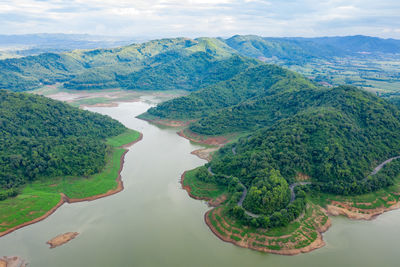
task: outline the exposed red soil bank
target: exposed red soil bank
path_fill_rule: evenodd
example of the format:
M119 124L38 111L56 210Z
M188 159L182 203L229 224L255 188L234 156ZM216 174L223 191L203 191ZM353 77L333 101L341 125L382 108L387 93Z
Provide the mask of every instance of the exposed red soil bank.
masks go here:
M24 223L16 226L5 231L0 233L0 237L4 236L12 232L21 228L41 221L45 219L55 212L55 211L65 203L73 203L87 201L91 201L102 198L121 192L124 188L123 183L121 177L121 172L123 167L125 156L128 151L127 149L121 156L120 161L120 168L116 179L117 183L117 187L114 189L112 189L105 193L84 198L70 198L65 195L66 194L60 193L61 199L52 209L48 211L43 215L30 221ZM140 132L140 135L138 139L132 142L122 146L124 149L142 140L143 136Z
M201 136L191 132L190 135L192 136L188 136L183 130L179 132L178 131L178 135L187 139L193 142L202 144L220 146L226 144L228 141L228 139L224 137L205 137L205 138Z
M334 201L329 205L327 205L326 209L327 213L333 216L343 215L351 219L358 220L370 220L374 219L385 212L398 209L400 208L400 202L396 202L389 207L380 207L372 209L362 209L351 206L345 203Z
M188 121L170 120L164 120L158 119L160 120L155 119L151 119L141 118L141 119L152 123L161 125L165 126L174 127L181 127L188 126L192 121Z
M205 221L208 226L213 233L224 242L228 242L240 247L247 248L258 251L275 254L284 255L296 255L302 253L307 253L322 247L326 244L323 240L322 233L328 230L331 225L331 221L328 219L324 225L320 225L316 222L317 228L317 238L310 244L302 248L286 248L284 247L279 250L271 249L266 246L262 247L254 245L256 240L257 242L257 237L252 237L246 240L236 240L232 238L234 234L224 229L223 230L224 235L214 227L209 217L210 213L214 212L215 208L207 212L204 216ZM271 237L271 240L279 238L286 238L291 235L285 235L278 237ZM267 241L263 241L268 244L268 238ZM220 212L217 216L221 216Z

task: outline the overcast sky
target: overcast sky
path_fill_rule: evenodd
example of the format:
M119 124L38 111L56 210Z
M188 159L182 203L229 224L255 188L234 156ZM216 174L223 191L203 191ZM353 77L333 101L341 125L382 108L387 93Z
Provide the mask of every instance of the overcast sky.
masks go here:
M388 37L400 39L400 0L394 0L286 0L133 0L0 0L0 34L49 33L84 33L106 35L161 37L185 36L189 37L208 36L219 36L226 37L236 34L255 34L265 36L317 36L350 35L360 34L373 36Z

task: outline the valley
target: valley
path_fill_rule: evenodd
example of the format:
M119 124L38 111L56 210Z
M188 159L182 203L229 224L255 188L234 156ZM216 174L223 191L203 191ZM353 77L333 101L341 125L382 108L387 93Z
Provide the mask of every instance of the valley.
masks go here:
M334 81L319 73L319 78L306 76L289 70L297 66L312 66L312 75L321 70L314 62L348 62L361 66L357 60L372 60L337 44L324 45L335 39L320 40L270 39L251 36L235 36L229 39L215 38L179 38L155 40L144 43L109 49L79 50L58 54L48 54L0 61L0 87L12 90L1 90L2 104L3 153L0 157L5 167L0 176L0 236L13 235L15 230L53 217L67 204L89 201L124 192L123 173L125 166L129 145L146 139L145 129L161 140L167 132L187 144L186 137L192 144L185 147L183 155L174 154L181 159L171 165L175 174L180 169L181 184L193 199L206 200L213 209L200 211L208 228L220 239L244 248L281 255L295 255L320 249L326 245L323 235L334 223L330 216L344 215L352 219L370 220L387 211L400 207L400 162L398 158L400 147L400 111L384 86L369 90L366 85L359 88L349 85L331 86L343 83L324 68ZM160 153L164 146L150 136L160 147L148 144L147 156ZM266 63L270 53L281 57L283 67ZM272 44L289 48L280 54L264 48ZM68 233L82 233L71 243L76 244L84 235L80 229L63 229ZM190 155L193 164L184 170L181 157ZM396 43L390 43L390 51L381 52L390 57L398 48ZM147 193L159 186L149 181ZM155 162L152 158L146 165L131 164L140 169ZM372 45L366 53L378 53ZM148 177L135 177L133 181L140 182ZM339 72L345 74L350 66L343 67ZM119 122L96 112L118 118ZM345 83L361 85L345 78ZM168 182L171 191L177 187ZM353 42L360 37L350 37ZM302 53L296 52L300 45ZM129 208L123 204L119 209Z
M181 189L177 178L186 170L201 166L206 162L189 153L200 148L176 134L176 129L159 127L135 118L153 105L143 100L137 102L122 103L117 107L93 107L89 110L109 115L121 121L126 127L136 129L143 133L144 139L136 144L126 155L124 167L121 174L125 189L118 194L95 201L63 205L53 215L39 223L26 227L0 238L0 246L4 255L19 255L33 266L53 265L62 266L76 265L81 266L107 266L117 264L157 265L162 262L168 265L187 265L200 266L204 264L226 266L241 264L260 265L271 264L275 266L308 266L323 264L330 267L346 264L373 266L383 261L390 265L397 262L395 255L400 214L398 210L383 214L373 221L351 221L342 217L330 217L332 227L322 235L326 245L320 249L293 257L259 253L222 242L204 225L204 215L209 209L205 202L190 199L186 191ZM81 233L74 240L56 249L50 250L45 242L64 232L77 232ZM290 228L268 234L279 236ZM355 252L364 257L354 257ZM158 253L151 253L155 248ZM160 218L163 220L161 229Z

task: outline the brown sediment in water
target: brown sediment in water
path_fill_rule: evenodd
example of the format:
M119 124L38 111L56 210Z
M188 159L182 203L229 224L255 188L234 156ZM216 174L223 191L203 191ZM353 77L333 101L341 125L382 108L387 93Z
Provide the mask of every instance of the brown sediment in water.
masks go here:
M64 193L60 193L61 198L57 205L48 211L43 215L30 221L18 225L0 233L0 237L4 236L21 228L32 224L37 223L45 219L55 212L55 211L65 203L74 203L87 201L91 201L110 196L120 192L124 189L123 182L121 178L121 172L123 168L126 153L129 151L127 150L120 156L120 166L116 180L117 182L117 186L115 189L111 189L105 193L92 196L84 198L71 198L67 197ZM141 132L139 138L132 142L120 147L127 149L126 148L140 141L144 137Z
M76 236L80 234L77 232L69 232L57 236L46 242L46 244L50 244L50 248L54 248L65 244L67 243L76 237Z
M27 263L22 258L15 256L11 257L7 257L5 256L1 258L0 259L0 267L26 267L27 265Z

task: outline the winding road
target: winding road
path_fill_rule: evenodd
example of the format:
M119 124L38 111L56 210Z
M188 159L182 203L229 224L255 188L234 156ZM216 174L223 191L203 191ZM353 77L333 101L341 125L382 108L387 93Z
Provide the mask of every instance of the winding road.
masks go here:
M294 189L295 187L304 185L311 184L311 182L297 182L290 185L289 188L291 192L291 198L290 202L293 202L295 199L295 194ZM237 204L238 206L243 208L243 204L244 200L246 197L248 192L246 187L239 179L239 184L243 187L243 191L242 195ZM244 208L245 213L249 216L255 218L257 218L261 216L250 212L245 209ZM214 172L213 174L211 167L208 167L208 171L212 176L216 174ZM224 176L227 177L229 176Z
M397 157L393 157L383 162L379 165L372 171L370 175L374 175L378 172L387 164L396 159L399 159L400 157L400 156L395 156ZM368 176L365 178L366 179Z
M385 165L393 161L393 160L400 159L400 156L396 156L386 160L380 164L371 172L369 176L366 177L362 180L365 180L370 176L374 175L380 171ZM300 186L311 184L313 183L311 182L296 182L290 185L289 184L289 188L291 193L290 203L294 201L296 197L294 189L295 187ZM238 206L243 208L243 203L247 195L248 190L247 189L245 185L239 180L239 184L243 187L243 191L242 195L237 204ZM250 212L245 209L244 209L246 214L251 217L256 218L260 217L262 215L258 215ZM212 176L216 174L212 172L211 167L208 167L208 171ZM233 155L236 155L236 147L233 147L232 150ZM224 176L227 177L229 176Z

